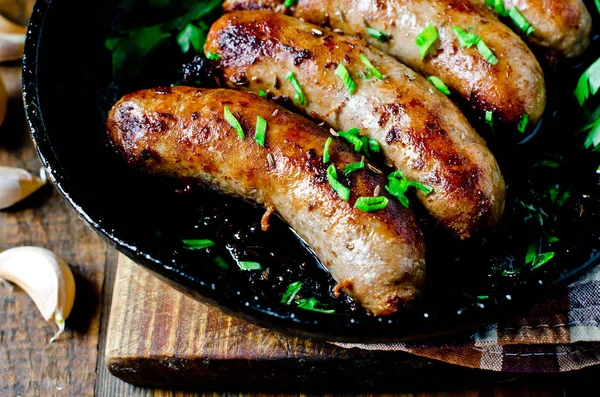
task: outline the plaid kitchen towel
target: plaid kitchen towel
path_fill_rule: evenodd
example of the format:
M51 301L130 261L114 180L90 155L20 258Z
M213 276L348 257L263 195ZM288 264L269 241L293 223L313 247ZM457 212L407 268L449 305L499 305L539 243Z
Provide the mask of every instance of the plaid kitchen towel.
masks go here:
M469 367L497 371L527 373L549 373L575 370L600 363L600 265L569 286L563 292L546 302L533 306L525 316L512 318L500 323L493 324L468 336L443 342L429 343L351 344L335 343L341 347L373 350L404 351L417 355Z

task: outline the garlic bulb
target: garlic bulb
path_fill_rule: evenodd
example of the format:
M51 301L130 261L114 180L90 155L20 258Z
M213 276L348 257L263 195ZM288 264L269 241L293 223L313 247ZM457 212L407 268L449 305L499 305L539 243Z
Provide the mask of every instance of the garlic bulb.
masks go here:
M25 38L26 28L23 26L18 25L8 20L4 16L0 15L0 62L19 60L22 58Z
M75 294L75 284L72 272L66 263L49 250L37 247L19 247L10 249L0 253L0 278L11 282L19 286L31 297L46 321L55 323L58 327L58 331L50 341L51 344L64 330L65 322L73 306Z
M19 168L0 166L0 210L10 207L30 195L37 190L47 182L45 173L43 169L41 170L39 178L30 174L26 171Z

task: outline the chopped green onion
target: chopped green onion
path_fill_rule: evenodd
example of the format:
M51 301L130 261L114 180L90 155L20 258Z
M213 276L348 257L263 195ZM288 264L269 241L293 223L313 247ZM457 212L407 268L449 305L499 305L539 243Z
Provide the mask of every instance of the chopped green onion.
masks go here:
M229 124L232 127L236 130L240 138L243 140L245 139L245 135L243 130L238 120L233 115L230 111L227 105L224 108L224 116L226 120Z
M437 89L441 92L446 95L450 95L450 92L448 88L442 81L442 80L435 76L430 76L426 79L428 80L434 85L436 89Z
M531 270L537 269L549 261L553 258L554 258L555 254L554 252L548 252L544 253L541 253L536 256L535 259L532 264Z
M590 97L590 92L593 96L597 93L600 88L600 57L582 74L578 81L574 94L577 99L580 106L583 106L584 102Z
M245 271L254 270L262 270L262 266L258 262L250 261L237 261L238 265L241 270L247 270Z
M534 243L533 243L529 245L528 248L525 259L525 264L531 263L535 260L537 253L537 245Z
M354 145L354 149L356 152L360 152L363 146L363 143L360 137L360 130L356 128L352 128L347 131L338 131L339 136L340 136L350 143Z
M267 95L265 91L261 89L260 91L259 89L259 95L258 93L259 97L261 97L266 98L267 96Z
M335 167L332 163L327 170L327 178L329 183L333 189L339 196L343 200L347 202L350 196L350 189L349 189L337 180L337 172Z
M433 44L436 42L439 37L436 27L430 23L423 29L419 35L415 38L415 42L419 49L421 59L424 59L432 48Z
M494 7L499 15L502 16L506 16L507 12L504 6L504 1L502 0L486 0L486 2L490 7Z
M362 211L366 212L370 212L383 209L388 205L389 201L387 197L383 196L379 196L375 197L359 197L356 201L354 207Z
M388 178L405 179L405 177L404 173L400 170L396 170L389 174Z
M517 126L518 131L522 133L524 133L528 124L529 120L529 116L528 114L524 114L519 122Z
M365 164L362 160L361 162L357 162L348 164L344 169L343 173L345 174L343 175L348 175L353 172L362 169L364 169Z
M477 44L477 48L480 53L484 58L486 61L492 65L496 65L498 62L498 60L494 54L491 50L485 43L482 39Z
M344 65L340 63L336 69L335 74L341 79L349 93L351 94L355 93L356 85L352 79L347 69Z
M224 270L228 270L229 268L229 266L221 256L218 256L214 258L215 265L216 264L220 269Z
M192 250L198 250L207 248L215 245L215 244L212 240L204 239L183 239L182 242L184 246L185 249Z
M298 0L285 0L284 5L285 7L289 7L293 6L296 2Z
M295 72L289 72L286 77L286 81L290 81L296 93L294 97L294 101L301 105L305 105L306 102L304 94L301 86L294 73Z
M286 305L289 305L293 300L302 287L302 282L298 281L297 282L291 283L287 288L286 292L284 293L280 302Z
M328 137L324 146L323 159L324 164L327 164L330 160L329 148L331 144L332 140L332 138L330 137Z
M388 35L385 33L374 28L368 27L364 30L371 36L377 39L378 41L383 42L387 41Z
M482 295L475 297L479 300L484 300L489 299L489 295Z
M383 78L383 75L375 68L369 60L364 54L360 54L360 58L364 65L366 66L367 76L368 78L371 75L380 80L384 79Z
M370 138L368 138L368 146L369 150L375 153L379 153L380 151L380 146L378 141L374 139Z
M267 126L267 121L260 116L257 116L257 118L255 130L255 139L257 143L261 146L265 147L265 138Z
M404 195L408 188L408 184L407 180L403 176L399 179L396 178L398 177L392 176L396 173L392 173L388 178L388 183L385 188L389 193L391 195L400 201L400 202L404 207L409 208L409 203L408 198Z
M425 194L428 195L432 193L433 189L434 188L429 185L425 184L415 181L408 181L408 186L411 186L416 188L420 190Z
M218 54L214 53L210 51L206 54L206 58L210 60L214 60L214 61L222 59L220 58L222 57Z
M494 126L493 113L492 111L486 111L485 114L485 119L489 126L490 125L492 127Z
M478 43L482 39L475 34L471 32L467 32L461 28L456 26L452 28L452 30L458 38L460 46L463 48L470 48Z
M335 313L335 310L327 310L315 307L318 305L324 306L326 305L323 305L314 298L310 298L308 299L299 299L297 302L299 308L306 310L323 313L330 314Z
M534 32L534 29L530 23L516 7L514 7L509 11L508 15L517 27L523 31L527 36Z

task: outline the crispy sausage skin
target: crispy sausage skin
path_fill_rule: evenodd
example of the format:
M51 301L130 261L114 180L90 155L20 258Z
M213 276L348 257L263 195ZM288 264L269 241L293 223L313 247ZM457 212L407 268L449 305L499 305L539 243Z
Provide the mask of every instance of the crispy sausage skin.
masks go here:
M300 18L307 22L338 29L347 34L357 35L425 76L437 76L453 91L468 101L473 108L481 112L492 111L495 118L511 123L516 123L527 113L531 124L538 122L545 108L546 96L543 72L535 57L523 41L486 8L467 0L299 0L289 10L293 16ZM485 60L476 47L462 48L452 28L456 26L467 30L473 27L473 32L480 36L497 57L498 62L494 67ZM225 0L224 11L251 9L287 10L282 6L283 0ZM422 60L415 39L430 22L436 27L439 37L433 52ZM390 35L384 43L367 34L365 27L372 27Z
M581 0L504 0L504 5L507 10L516 7L531 24L535 30L526 39L535 45L547 48L565 57L576 57L582 54L590 44L592 24L591 15ZM473 0L483 5L487 5L485 0Z
M329 133L311 122L253 94L223 89L199 89L186 87L139 91L125 96L110 111L107 122L108 136L115 148L130 165L152 174L177 178L191 178L206 187L247 199L276 210L314 250L322 262L342 288L371 313L382 316L394 314L418 295L424 282L424 244L422 234L411 211L404 208L391 198L386 209L367 213L352 207L359 196L371 196L378 185L384 196L385 178L365 168L345 177L341 171L349 163L360 161L360 157L345 144L335 139L329 149L331 161L338 169L338 178L351 189L350 202L344 202L332 189L326 177L327 164L323 163L324 146ZM257 115L267 120L266 147L259 146L254 137ZM225 105L243 126L245 139L241 139L224 117Z
M289 72L294 72L303 90L306 102L305 106L296 105L315 119L322 120L338 130L360 129L361 133L379 141L387 161L403 171L409 179L431 185L434 190L428 197L419 191L417 196L434 218L463 238L467 238L478 228L494 225L501 218L504 204L504 182L496 161L484 142L453 103L421 76L358 38L334 33L324 28L320 34L314 32L315 26L300 21L294 18L267 11L244 11L226 14L212 25L204 50L220 54L221 58L215 65L223 74L224 82L233 87L243 85L253 91L264 90L273 95L293 98L296 92L286 77ZM382 80L357 78L356 73L366 70L359 54L364 55L386 78ZM340 63L344 64L356 84L356 91L351 95L335 71Z

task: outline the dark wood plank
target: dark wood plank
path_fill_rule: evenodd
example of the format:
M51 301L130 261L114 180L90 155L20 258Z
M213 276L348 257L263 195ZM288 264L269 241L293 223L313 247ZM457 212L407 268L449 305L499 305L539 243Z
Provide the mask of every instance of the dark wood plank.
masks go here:
M47 186L24 202L6 211L0 211L0 250L23 245L38 245L52 250L64 258L70 265L75 275L77 292L75 304L71 317L67 320L67 332L49 347L48 342L55 330L44 321L34 304L24 293L17 291L13 294L0 287L0 396L93 396L95 382L100 312L100 300L107 249L105 243L80 221L51 186ZM10 108L7 121L0 129L0 164L21 167L31 171L39 171L40 165L24 126L22 105L15 101Z

